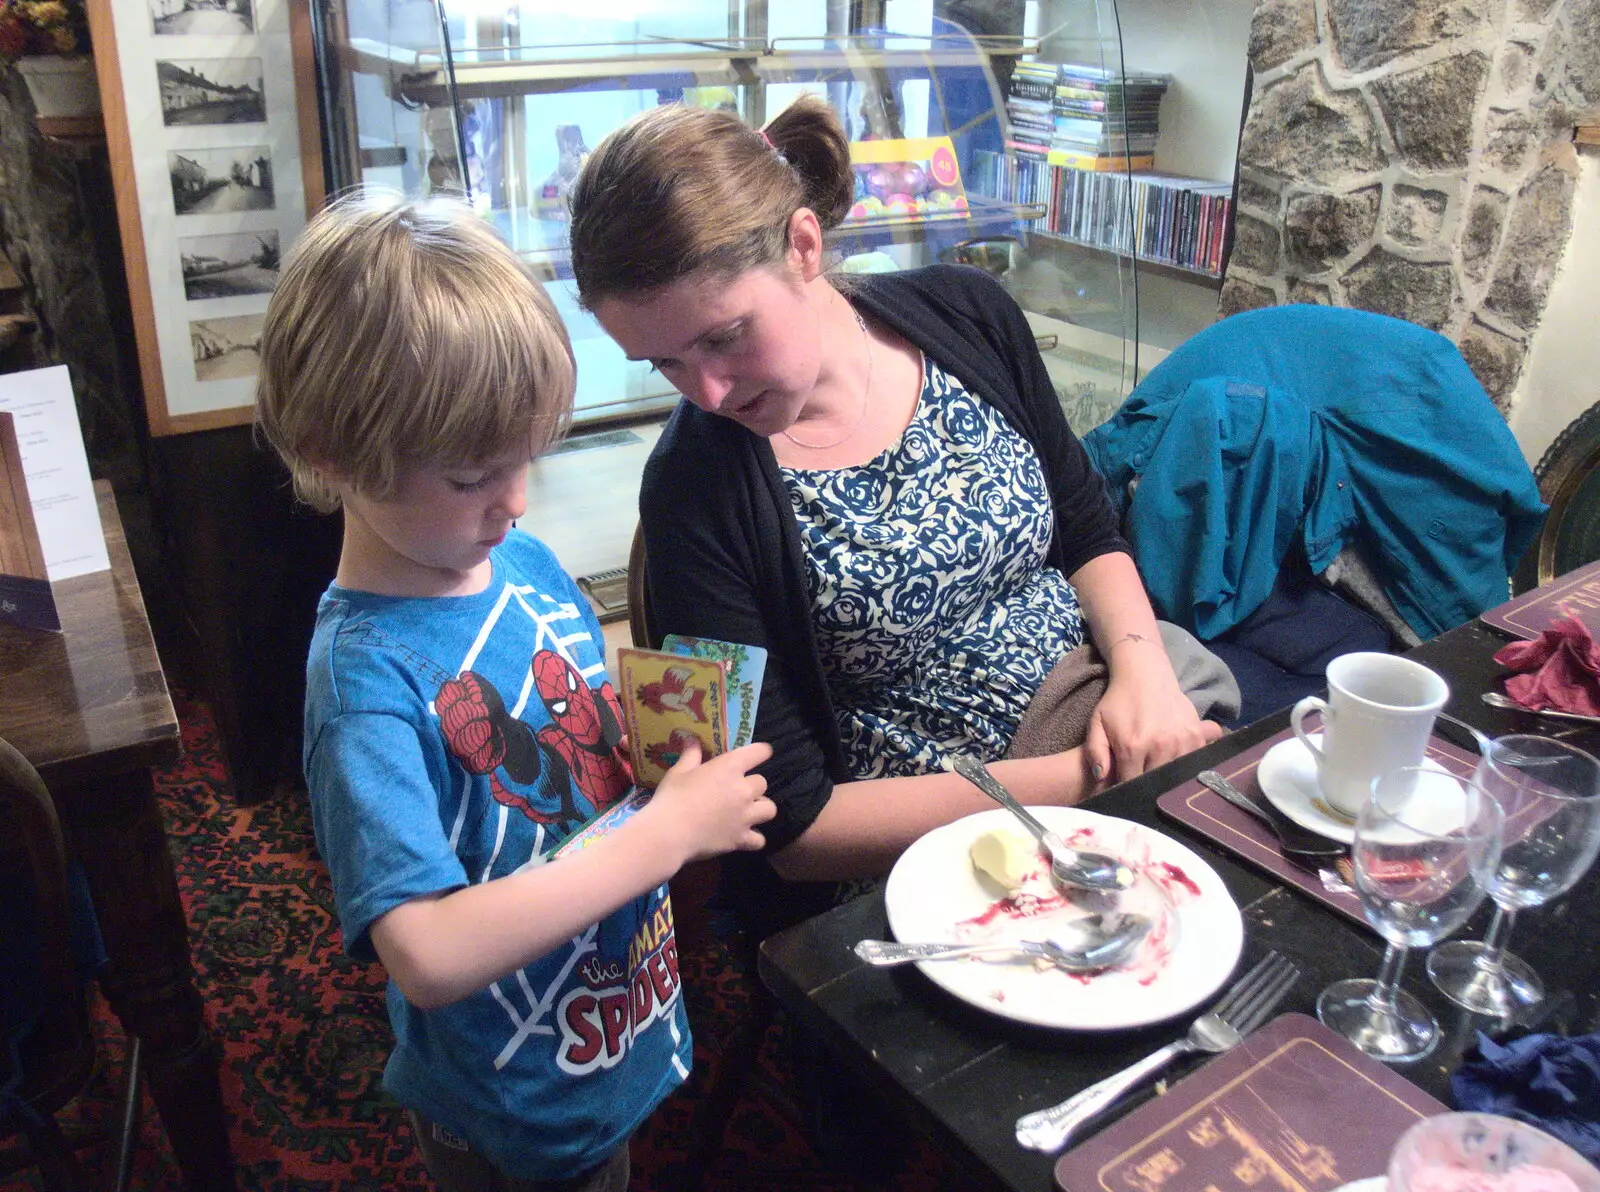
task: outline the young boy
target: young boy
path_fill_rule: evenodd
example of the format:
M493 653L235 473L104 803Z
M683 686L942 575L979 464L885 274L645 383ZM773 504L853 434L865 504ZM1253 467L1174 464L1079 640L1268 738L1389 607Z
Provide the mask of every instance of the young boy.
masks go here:
M691 1053L665 881L687 860L762 844L755 827L774 814L761 777L747 773L771 754L761 743L707 761L685 756L644 808L612 833L552 858L551 849L628 790L616 700L605 677L602 633L587 603L544 545L513 527L525 510L526 465L558 435L571 411L575 375L567 334L546 294L489 226L455 201L412 203L354 196L318 214L286 262L263 327L257 415L266 436L288 464L302 497L323 510L344 509L344 537L337 575L321 602L308 667L304 760L319 847L330 869L347 951L385 964L395 1041L384 1083L410 1111L424 1161L442 1189L626 1189L628 1136L687 1074Z

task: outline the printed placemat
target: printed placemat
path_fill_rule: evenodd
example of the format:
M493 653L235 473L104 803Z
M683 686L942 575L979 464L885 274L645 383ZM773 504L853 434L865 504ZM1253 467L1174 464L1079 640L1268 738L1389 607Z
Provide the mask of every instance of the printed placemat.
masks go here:
M1285 859L1270 828L1257 818L1231 804L1193 779L1160 796L1156 805L1161 812L1207 837L1213 842L1371 931L1356 895L1326 889L1318 875ZM1215 767L1253 799L1266 800L1256 777L1261 760L1272 747L1294 735L1287 729ZM1463 778L1471 776L1477 765L1477 757L1436 736L1430 739L1426 755L1451 773ZM1320 730L1320 720L1314 713L1303 722L1308 732Z
M1575 570L1481 614L1482 621L1514 636L1530 640L1535 639L1556 620L1570 615L1581 619L1595 637L1600 638L1600 560Z
M1261 1192L1329 1192L1350 1182L1383 1173L1396 1140L1416 1121L1447 1111L1447 1107L1307 1015L1285 1014L1059 1159L1053 1173L1061 1192Z

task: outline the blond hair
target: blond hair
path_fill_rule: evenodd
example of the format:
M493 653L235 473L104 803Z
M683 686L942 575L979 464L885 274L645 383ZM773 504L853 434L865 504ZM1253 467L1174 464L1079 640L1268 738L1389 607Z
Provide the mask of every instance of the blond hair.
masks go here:
M848 141L836 113L821 96L803 95L757 133L729 113L670 103L645 112L607 136L588 158L571 192L570 255L582 307L592 309L607 298L643 294L702 272L727 277L780 260L788 247L789 218L804 205L815 212L824 230L837 226L848 213L854 195Z
M265 317L256 400L257 424L289 467L299 497L325 513L340 505L336 480L378 500L393 492L398 467L408 464L463 464L489 459L524 441L534 455L561 436L570 417L576 371L566 329L543 287L493 229L458 199L407 201L395 195L359 192L341 198L316 215L288 255Z

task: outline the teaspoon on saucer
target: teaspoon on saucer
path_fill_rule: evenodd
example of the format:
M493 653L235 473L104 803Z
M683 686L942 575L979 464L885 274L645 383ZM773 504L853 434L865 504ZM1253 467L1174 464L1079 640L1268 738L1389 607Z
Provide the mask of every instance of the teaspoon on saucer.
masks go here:
M1246 794L1219 772L1207 769L1197 775L1198 781L1229 802L1264 822L1274 834L1285 859L1306 868L1319 869L1348 854L1348 846L1298 824L1267 798L1255 799Z

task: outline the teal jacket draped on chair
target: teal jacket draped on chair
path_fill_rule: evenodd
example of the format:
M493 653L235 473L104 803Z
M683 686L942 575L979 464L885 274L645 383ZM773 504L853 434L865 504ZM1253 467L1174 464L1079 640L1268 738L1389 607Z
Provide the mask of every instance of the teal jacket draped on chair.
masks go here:
M1208 641L1242 621L1266 599L1296 538L1314 573L1321 573L1348 542L1358 545L1400 615L1424 639L1461 623L1508 598L1507 578L1539 530L1545 511L1535 480L1508 427L1454 345L1439 334L1395 318L1344 308L1291 304L1233 315L1184 343L1146 377L1115 416L1083 439L1124 517L1124 527L1159 614Z

